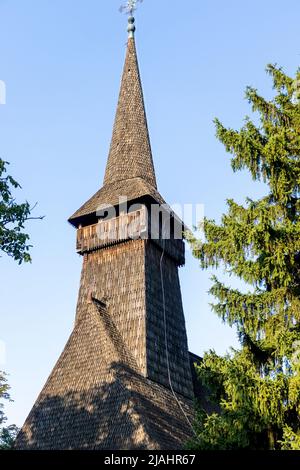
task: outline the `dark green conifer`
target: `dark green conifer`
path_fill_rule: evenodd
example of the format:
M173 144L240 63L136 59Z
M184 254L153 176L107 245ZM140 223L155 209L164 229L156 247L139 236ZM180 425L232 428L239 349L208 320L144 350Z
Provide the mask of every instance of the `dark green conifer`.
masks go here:
M232 289L214 277L211 292L217 300L213 307L214 312L226 323L237 328L241 346L241 350L233 350L224 357L219 357L213 350L206 354L198 372L201 379L210 389L215 412L208 415L200 408L197 413L197 427L198 439L191 445L196 448L209 449L300 449L300 70L294 79L289 77L278 66L268 65L267 70L273 80L275 96L269 101L260 96L255 88L247 88L246 96L254 111L259 114L259 124L246 117L244 126L238 131L224 127L219 120L215 121L218 138L232 156L232 171L247 169L254 180L263 180L266 184L266 195L258 200L247 199L244 206L228 199L228 210L219 225L212 220L204 219L205 243L200 243L193 237L189 237L193 250L203 269L224 267L227 272L236 276L249 285L249 290Z

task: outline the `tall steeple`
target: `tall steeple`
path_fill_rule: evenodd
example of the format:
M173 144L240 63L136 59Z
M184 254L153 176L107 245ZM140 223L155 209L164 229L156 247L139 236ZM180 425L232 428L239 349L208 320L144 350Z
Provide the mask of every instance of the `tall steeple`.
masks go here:
M131 15L128 20L128 36L127 51L121 85L111 144L104 180L104 186L119 181L128 180L139 177L146 181L153 187L157 187L150 142L140 76L137 57L134 34L135 30L134 19Z
M135 19L130 15L128 19L128 36L127 49L113 131L103 184L102 188L95 194L69 218L69 222L76 227L96 219L97 208L105 206L116 206L119 202L119 196L126 197L129 203L147 198L157 203L161 204L165 202L157 189L157 185L149 135L142 87L138 63L135 41ZM131 14L133 9L128 10Z
M185 247L182 239L177 239L171 230L169 239L162 239L164 223L159 213L156 221L149 209L154 207L161 211L162 198L157 190L134 40L134 21L131 14L129 20L127 53L112 140L103 187L68 220L77 228L77 252L83 259L81 278L74 328L66 345L16 440L16 449L90 449L129 450L136 449L181 449L191 436L194 390L191 371L191 358L188 349L178 270L185 262ZM97 219L97 209L104 204L116 207L115 215ZM124 196L135 204L128 213L119 206L119 198ZM150 236L149 228L156 224L159 229L157 238ZM129 0L128 3L131 13L136 0ZM176 223L169 213L173 227Z

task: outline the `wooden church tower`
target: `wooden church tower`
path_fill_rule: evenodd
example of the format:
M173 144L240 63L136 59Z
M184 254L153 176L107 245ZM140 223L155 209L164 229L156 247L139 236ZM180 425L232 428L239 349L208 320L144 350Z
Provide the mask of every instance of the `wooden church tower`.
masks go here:
M180 449L191 436L192 402L194 396L191 369L178 273L178 267L185 264L184 242L174 236L176 224L181 224L166 208L162 210L171 217L172 226L169 238L165 239L161 219L154 222L151 207L162 207L164 200L158 192L149 138L134 36L134 18L130 15L128 30L129 34L126 57L111 144L102 188L81 207L68 221L77 229L77 252L84 257L74 330L17 438L16 449ZM120 197L128 200L129 212L125 207Z

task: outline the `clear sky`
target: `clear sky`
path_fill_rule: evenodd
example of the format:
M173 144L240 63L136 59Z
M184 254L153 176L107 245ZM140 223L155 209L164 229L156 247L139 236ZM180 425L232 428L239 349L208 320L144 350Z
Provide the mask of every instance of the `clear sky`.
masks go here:
M67 218L101 186L110 140L126 43L126 18L118 12L121 0L0 0L0 79L5 81L7 89L7 105L0 105L0 157L11 162L10 171L24 188L18 197L38 204L35 215L46 215L44 221L32 221L27 228L31 235L33 264L21 266L4 257L0 259L0 339L6 348L6 359L0 368L8 371L14 402L6 408L10 423L22 424L65 344L73 325L82 261L75 252L75 231L67 222ZM229 156L214 135L213 117L218 116L226 125L238 128L250 110L244 96L245 85L253 85L268 97L272 95L269 78L264 71L267 62L278 63L290 74L294 74L299 64L300 52L299 35L300 0L189 0L145 0L136 15L137 25L136 37L154 158L160 191L169 203L204 203L206 215L217 220L225 210L225 200L232 197L241 203L247 195L254 198L261 195L264 189L261 185L254 184L247 173L232 174ZM212 271L203 272L188 252L186 267L180 271L190 350L199 354L211 348L222 354L232 345L237 345L235 332L226 327L210 312L208 292ZM235 280L229 279L230 285L239 285Z

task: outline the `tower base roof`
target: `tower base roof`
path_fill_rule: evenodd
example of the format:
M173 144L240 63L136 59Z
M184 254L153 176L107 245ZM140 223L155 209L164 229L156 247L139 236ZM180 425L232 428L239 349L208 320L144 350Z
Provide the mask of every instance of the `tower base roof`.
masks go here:
M192 401L177 394L177 400L171 390L142 376L137 369L135 362L114 325L108 313L92 301L89 310L84 318L77 323L62 354L44 387L16 440L15 448L19 450L37 450L86 449L93 450L108 449L112 450L143 449L181 449L190 437L192 432L184 413L192 419Z

